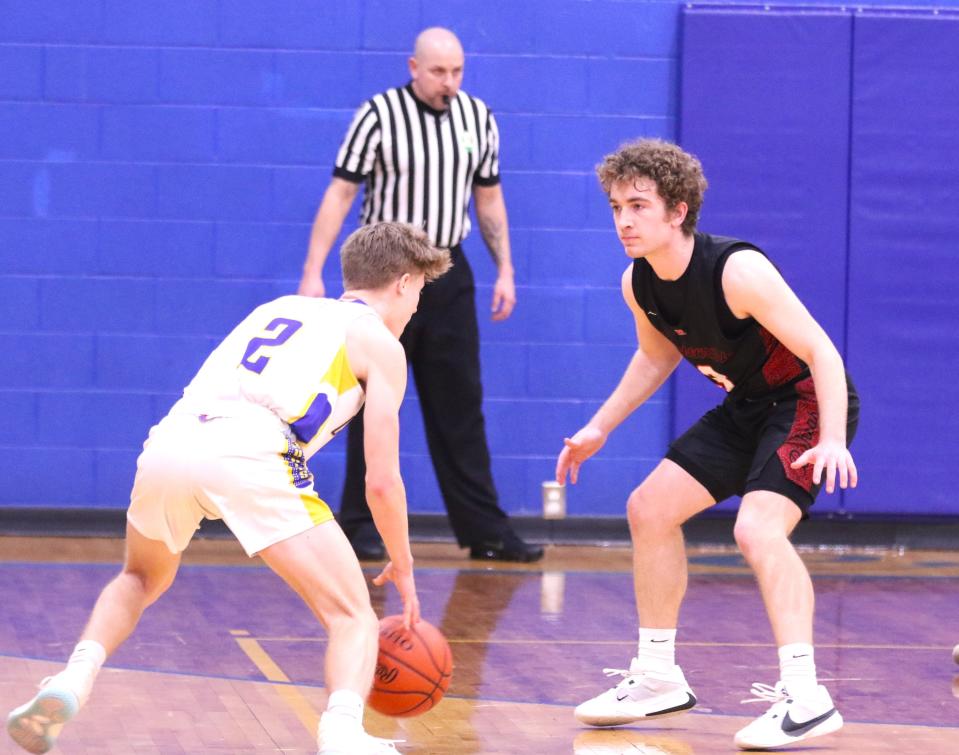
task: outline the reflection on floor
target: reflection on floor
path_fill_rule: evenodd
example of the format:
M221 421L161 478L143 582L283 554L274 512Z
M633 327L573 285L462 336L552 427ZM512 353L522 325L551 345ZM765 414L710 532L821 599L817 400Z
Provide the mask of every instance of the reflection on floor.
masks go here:
M603 667L625 667L635 649L636 626L628 548L551 547L541 565L484 568L449 545L416 544L417 583L425 617L440 626L454 647L455 671L448 695L437 708L418 718L393 720L368 712L367 728L379 736L405 740L400 750L411 755L484 753L671 754L734 752L732 733L764 708L740 704L754 680L772 684L777 676L775 649L755 584L737 553L724 549L691 551L690 583L681 621L678 658L701 702L694 713L645 726L592 731L576 724L571 707L608 686ZM59 751L70 754L313 753L315 718L326 704L321 675L325 636L305 606L257 561L247 561L231 541L195 542L173 589L147 613L137 633L110 661L87 708L63 733ZM959 753L959 670L950 657L959 636L959 553L811 550L802 554L813 572L817 591L817 664L848 724L839 734L809 742L808 752ZM0 708L7 711L30 696L35 685L68 655L95 596L116 568L122 545L114 541L0 540ZM378 614L396 613L400 605L394 592L372 588ZM19 752L8 738L1 737L0 753Z

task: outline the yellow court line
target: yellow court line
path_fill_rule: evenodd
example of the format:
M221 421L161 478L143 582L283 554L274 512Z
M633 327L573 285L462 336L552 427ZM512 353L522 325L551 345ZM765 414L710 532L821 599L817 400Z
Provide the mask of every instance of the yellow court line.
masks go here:
M232 635L239 646L245 653L268 681L285 683L274 688L282 700L290 707L310 733L315 737L319 719L319 715L310 703L295 686L290 686L291 681L260 645L258 640L249 636L244 630L231 630Z

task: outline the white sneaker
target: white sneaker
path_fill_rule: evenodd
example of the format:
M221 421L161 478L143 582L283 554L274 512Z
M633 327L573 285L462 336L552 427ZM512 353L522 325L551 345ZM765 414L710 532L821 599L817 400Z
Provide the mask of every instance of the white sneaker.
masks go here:
M645 718L661 718L687 712L694 707L697 701L695 696L689 687L679 666L673 666L669 672L658 672L641 669L637 658L633 658L629 670L613 669L603 669L607 676L619 675L625 677L617 686L581 704L575 710L574 715L580 722L593 726L614 726L626 724Z
M7 730L13 740L28 752L38 754L45 753L54 747L57 738L65 723L75 716L89 694L89 685L78 692L75 684L71 684L64 671L42 681L40 691L32 700L12 711L7 718Z
M394 745L400 740L389 740L377 738L370 735L363 729L361 723L347 717L325 713L321 717L318 728L319 755L396 755L398 751Z
M735 736L735 744L742 749L770 749L785 746L805 739L835 732L843 726L843 719L835 707L828 691L823 685L818 685L815 695L804 699L795 699L790 697L783 683L779 682L773 687L759 683L752 684L751 693L755 696L742 702L768 702L773 704L766 713L739 731Z

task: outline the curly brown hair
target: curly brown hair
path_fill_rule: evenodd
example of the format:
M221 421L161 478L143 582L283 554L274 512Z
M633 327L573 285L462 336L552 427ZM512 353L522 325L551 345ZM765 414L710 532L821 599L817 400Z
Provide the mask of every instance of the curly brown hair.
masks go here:
M688 207L682 226L683 234L690 235L695 231L707 184L700 161L674 144L660 139L641 139L625 143L614 153L606 155L596 169L597 176L607 196L613 185L623 182L631 183L643 177L653 181L668 210L673 210L683 201Z
M435 247L424 231L411 225L397 222L381 222L359 227L345 240L340 251L343 280L345 289L378 289L406 273L423 273L427 282L434 280L444 274L452 266L448 250Z

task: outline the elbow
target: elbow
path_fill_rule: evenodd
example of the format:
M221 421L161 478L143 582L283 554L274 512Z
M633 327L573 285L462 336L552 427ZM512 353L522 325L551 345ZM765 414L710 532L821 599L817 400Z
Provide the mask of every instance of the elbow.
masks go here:
M833 343L830 341L816 349L804 359L813 375L831 370L844 370L844 365L842 357Z
M366 495L369 502L388 500L396 496L399 492L403 490L403 484L401 476L398 471L383 473L368 473L366 479Z

